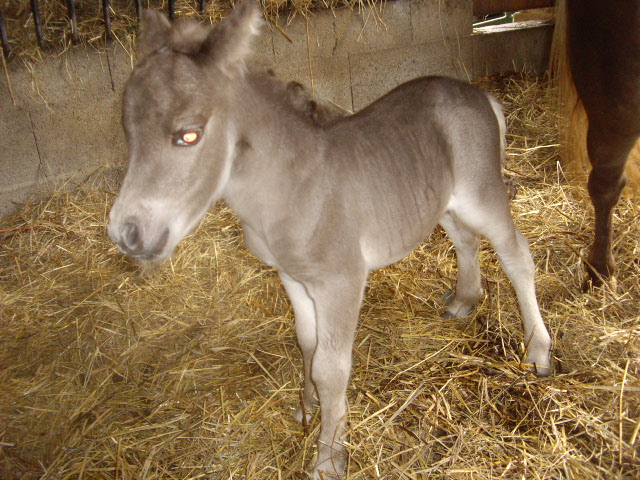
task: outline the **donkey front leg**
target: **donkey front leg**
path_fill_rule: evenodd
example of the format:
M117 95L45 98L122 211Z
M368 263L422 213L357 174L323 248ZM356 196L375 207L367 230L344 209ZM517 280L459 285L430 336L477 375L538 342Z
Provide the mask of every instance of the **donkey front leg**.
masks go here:
M314 386L311 375L311 368L313 355L316 349L317 338L316 335L316 314L314 302L303 285L284 273L280 271L280 277L291 302L294 311L297 340L303 355L304 377L304 382L303 399L302 403L294 415L295 419L302 422L304 418L307 422L311 419L313 407L318 403Z
M329 279L305 283L304 288L315 305L316 319L316 344L311 361L311 378L320 401L321 415L321 429L318 441L317 461L313 473L315 479L323 479L337 478L344 473L346 465L346 450L343 444L345 440L347 407L346 392L351 369L353 341L367 274L338 275ZM307 383L305 379L305 397Z

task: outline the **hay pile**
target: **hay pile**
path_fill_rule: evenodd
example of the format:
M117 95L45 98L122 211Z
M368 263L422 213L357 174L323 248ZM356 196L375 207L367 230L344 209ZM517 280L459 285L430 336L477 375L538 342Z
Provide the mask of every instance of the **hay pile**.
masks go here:
M116 250L106 235L107 215L115 193L96 191L61 193L42 203L27 205L21 213L0 223L0 476L4 479L301 479L314 454L318 415L305 428L290 418L300 399L301 359L295 341L291 308L275 273L245 251L234 215L220 204L179 247L169 264L143 274ZM557 165L556 138L543 83L535 78L507 77L484 82L504 101L510 126L508 176L520 186L512 207L516 221L530 241L538 268L539 300L555 343L556 375L548 379L528 378L518 364L523 348L519 315L513 291L489 246L482 249L483 273L488 294L471 319L442 320L438 298L455 280L453 249L441 230L405 260L371 275L354 348L354 369L350 384L350 479L638 478L640 438L640 223L629 199L616 210L617 249L620 272L616 283L583 295L579 290L582 275L581 254L591 235L591 212L577 188L566 183Z
M28 1L20 0L2 0L2 10L12 50L11 58L29 62L41 59L43 52L38 45L33 15ZM69 15L66 1L56 0L37 0L42 21L42 31L45 38L44 52L56 54L68 50L73 44L73 30ZM286 18L296 15L306 15L311 9L327 9L345 6L356 9L360 5L380 5L384 3L379 0L259 0L267 19L273 21L278 18ZM104 47L106 41L102 2L93 0L75 0L75 11L77 19L77 42L87 43L98 48ZM137 22L136 1L114 0L110 6L110 19L113 40L127 46L133 43ZM232 0L206 0L204 12L200 10L200 0L175 0L175 18L195 18L202 21L217 22L227 14L236 2ZM149 8L168 13L169 4L168 0L141 0L142 8Z

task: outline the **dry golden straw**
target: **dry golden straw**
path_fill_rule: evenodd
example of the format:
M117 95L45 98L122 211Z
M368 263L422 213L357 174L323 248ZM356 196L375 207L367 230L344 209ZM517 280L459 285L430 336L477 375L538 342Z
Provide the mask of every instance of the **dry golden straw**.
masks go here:
M12 50L11 60L19 59L25 63L40 60L44 54L59 54L69 49L72 45L72 28L67 9L67 2L62 0L38 0L45 43L44 53L38 46L34 22L29 0L3 0L2 10ZM289 18L296 15L307 15L311 9L328 9L339 7L359 8L359 5L380 5L384 3L378 0L260 0L266 18L270 21ZM87 43L99 49L106 45L105 31L101 1L91 0L74 0L78 27L78 42ZM124 45L131 43L137 26L135 4L134 0L120 1L111 1L110 13L112 33L115 41ZM198 0L175 0L175 13L177 19L194 18L204 21L216 22L228 13L236 2L232 0L206 0L204 12L200 12ZM168 0L142 0L142 7L158 10L168 13Z
M106 235L107 214L116 194L109 191L60 192L41 203L30 204L0 224L0 475L4 479L252 479L303 479L314 453L318 415L305 427L290 418L300 400L301 359L296 345L291 308L276 275L244 249L239 225L225 205L218 205L179 247L171 261L152 272L142 272L118 252ZM616 210L618 281L588 293L579 292L583 271L581 256L591 236L592 210L577 187L567 183L558 162L556 130L545 83L538 79L515 76L482 81L504 101L509 124L507 177L519 187L512 205L515 221L529 239L538 269L539 299L554 340L555 375L547 380L527 376L519 364L524 347L515 295L488 245L481 250L487 296L470 319L439 319L441 293L454 282L456 268L450 243L439 230L407 259L371 275L354 347L354 368L348 395L350 403L349 479L636 479L640 470L640 221L631 203L625 199Z

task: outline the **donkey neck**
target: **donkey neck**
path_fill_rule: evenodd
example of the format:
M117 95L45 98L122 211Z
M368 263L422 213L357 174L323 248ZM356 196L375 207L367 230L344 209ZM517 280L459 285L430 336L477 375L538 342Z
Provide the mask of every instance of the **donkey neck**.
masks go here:
M285 138L294 144L303 144L317 137L322 128L313 123L308 114L296 108L288 96L286 84L272 75L262 71L249 71L245 78L245 82L239 84L236 90L237 101L240 108L236 109L242 118L237 119L238 125L243 125L245 134L252 137L259 136L264 133L270 139L274 138L278 144Z
M323 161L326 142L326 132L305 118L303 112L296 111L286 99L284 84L266 73L249 72L242 83L234 90L233 125L236 142L230 176L223 194L224 198L243 221L256 217L260 211L276 208L285 201L288 193L307 178L316 173Z

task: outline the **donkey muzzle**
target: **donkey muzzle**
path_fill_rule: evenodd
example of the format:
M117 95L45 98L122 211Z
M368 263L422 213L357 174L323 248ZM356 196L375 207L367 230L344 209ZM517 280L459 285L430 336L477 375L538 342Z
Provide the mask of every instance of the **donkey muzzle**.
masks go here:
M165 248L169 237L169 229L165 227L155 239L151 239L146 238L144 227L139 220L134 217L131 217L124 220L119 226L111 224L109 230L109 234L111 238L116 244L122 253L135 258L146 260L153 260L160 256Z

